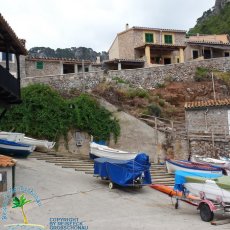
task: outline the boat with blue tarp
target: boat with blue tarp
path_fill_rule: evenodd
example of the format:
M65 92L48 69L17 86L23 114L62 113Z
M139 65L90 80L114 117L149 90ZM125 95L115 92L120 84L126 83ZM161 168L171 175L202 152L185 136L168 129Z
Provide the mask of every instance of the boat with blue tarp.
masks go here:
M151 165L149 161L149 156L144 153L140 153L132 160L120 160L105 158L98 158L94 160L94 175L110 181L109 187L112 189L115 183L116 184L122 186L141 186L151 184L151 180L150 167Z

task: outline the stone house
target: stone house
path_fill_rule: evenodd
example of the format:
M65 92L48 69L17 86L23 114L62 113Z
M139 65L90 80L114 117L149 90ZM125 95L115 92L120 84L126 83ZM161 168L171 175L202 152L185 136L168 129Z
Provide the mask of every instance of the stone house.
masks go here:
M187 39L186 44L185 55L185 59L186 61L190 61L194 59L206 59L224 57L229 57L230 55L230 39L229 35L225 34L217 35L201 35L197 34L196 36L191 36Z
M26 77L48 76L68 74L75 73L82 73L84 68L84 72L89 72L94 71L101 70L101 64L99 63L93 63L90 61L84 60L86 61L81 61L76 59L60 58L49 58L43 57L43 58L27 56L25 60L25 67Z
M134 64L141 59L145 61L145 66L148 67L154 65L163 64L161 65L176 63L180 63L184 62L184 58L185 40L186 31L182 30L164 29L153 28L143 27L135 27L129 28L127 23L125 31L118 33L109 50L109 61L120 59L127 60L131 63L132 60ZM120 63L118 69L122 67Z
M185 111L186 125L188 133L199 133L203 134L207 133L211 133L219 135L228 136L230 135L230 99L226 99L222 100L211 100L205 101L187 102L185 105Z

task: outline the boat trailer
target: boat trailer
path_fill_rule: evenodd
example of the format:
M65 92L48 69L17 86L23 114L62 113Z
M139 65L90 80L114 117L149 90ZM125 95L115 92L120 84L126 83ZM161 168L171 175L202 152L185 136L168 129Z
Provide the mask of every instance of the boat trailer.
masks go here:
M171 196L174 197L176 199L175 208L176 209L178 209L179 205L179 201L182 201L194 206L196 206L200 213L200 216L203 221L208 222L213 221L215 213L219 213L223 214L230 213L230 203L224 203L221 197L216 197L218 198L214 201L215 200L210 200L205 198L205 194L204 192L200 192L200 199L193 199L187 198L187 196L184 192L182 197L176 196ZM230 219L222 223L221 221L221 224L225 224L230 223ZM220 221L214 221L215 222L210 222L214 225L218 225L218 222Z

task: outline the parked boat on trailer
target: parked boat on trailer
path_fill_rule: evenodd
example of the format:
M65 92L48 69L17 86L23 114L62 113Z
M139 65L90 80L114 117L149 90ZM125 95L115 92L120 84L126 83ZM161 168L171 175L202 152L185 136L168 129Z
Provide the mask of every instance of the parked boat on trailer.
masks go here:
M111 148L107 146L98 144L94 142L93 141L90 145L90 157L91 159L104 157L105 158L120 160L130 160L134 159L137 155L137 153L133 152L124 151L116 149Z
M180 170L188 172L192 172L209 173L218 174L223 175L222 168L215 166L214 166L207 164L193 162L182 160L166 160L166 166L169 173L173 173L174 174L176 170Z

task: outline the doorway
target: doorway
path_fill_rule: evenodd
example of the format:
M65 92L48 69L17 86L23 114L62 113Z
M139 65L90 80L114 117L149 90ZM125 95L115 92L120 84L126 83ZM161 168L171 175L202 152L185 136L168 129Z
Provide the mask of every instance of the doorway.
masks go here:
M171 58L164 58L164 64L166 65L171 64Z

